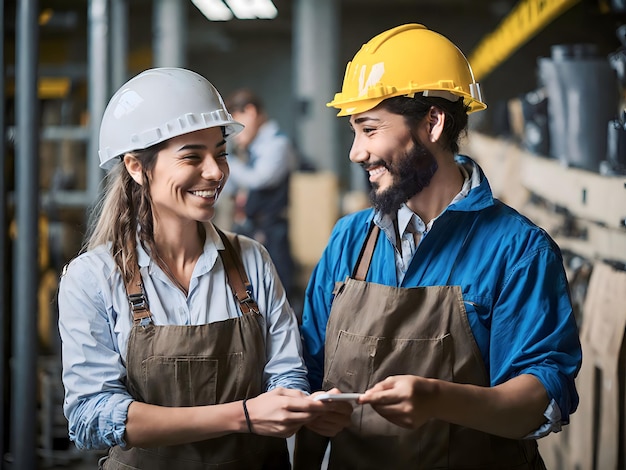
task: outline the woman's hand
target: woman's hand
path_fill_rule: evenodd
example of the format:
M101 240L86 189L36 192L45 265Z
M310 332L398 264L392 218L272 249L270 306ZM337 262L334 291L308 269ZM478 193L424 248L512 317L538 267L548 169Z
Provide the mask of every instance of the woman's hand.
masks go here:
M352 407L348 404L336 404L318 402L299 390L278 388L246 401L253 433L262 435L282 437L289 437L296 432L305 424L319 421L319 428L331 430L339 428L340 417L347 417L348 422Z
M165 407L133 401L129 407L125 436L128 447L147 447L166 446L183 444L220 437L227 434L249 432L242 401L230 402L222 404L191 407ZM349 420L351 405L344 403L324 403L314 400L301 390L277 388L246 401L251 430L254 434L279 437L289 437L295 433L304 425L327 415L331 417L319 420L319 429L328 432L338 432ZM343 421L337 417L343 417Z
M353 409L353 405L348 402L335 402L331 401L327 402L316 401L312 399L317 395L324 393L341 393L336 387L326 392L314 392L309 399L315 403L322 406L316 417L305 426L319 435L330 437L334 436L346 427L350 425L351 421L351 416Z

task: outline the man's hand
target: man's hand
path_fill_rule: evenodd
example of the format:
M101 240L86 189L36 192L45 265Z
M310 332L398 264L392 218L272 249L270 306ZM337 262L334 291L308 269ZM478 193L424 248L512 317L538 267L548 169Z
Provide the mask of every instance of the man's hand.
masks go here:
M359 404L370 404L382 417L395 424L404 428L417 429L433 416L428 412L432 408L429 404L433 397L435 387L433 381L416 376L405 375L403 376L392 376L380 382L365 392L358 401Z

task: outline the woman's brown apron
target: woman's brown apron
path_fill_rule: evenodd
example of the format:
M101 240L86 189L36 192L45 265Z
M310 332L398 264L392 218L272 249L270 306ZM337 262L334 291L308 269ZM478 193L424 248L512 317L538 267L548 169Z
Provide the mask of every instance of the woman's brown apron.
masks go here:
M164 406L198 406L220 404L254 397L262 392L265 361L265 345L261 331L261 316L253 299L249 296L248 281L240 258L226 236L218 230L226 248L220 254L226 270L231 288L239 300L243 316L209 324L190 326L156 326L151 321L145 297L138 286L140 278L127 287L135 322L129 337L127 360L127 384L129 392L137 401ZM135 469L158 470L207 470L290 469L286 440L246 433L234 433L224 436L191 444L163 447L122 449L118 446L112 448L102 467L106 470L128 470ZM238 247L237 239L233 236L232 241Z
M337 284L326 335L324 390L336 387L345 392L362 392L389 376L406 374L489 387L485 366L469 325L460 286L446 286L402 288L364 282L380 229L374 225L365 243L353 277ZM510 440L437 420L431 420L416 430L408 430L395 425L384 419L368 404L354 408L351 426L332 439L329 469L545 469L534 440Z

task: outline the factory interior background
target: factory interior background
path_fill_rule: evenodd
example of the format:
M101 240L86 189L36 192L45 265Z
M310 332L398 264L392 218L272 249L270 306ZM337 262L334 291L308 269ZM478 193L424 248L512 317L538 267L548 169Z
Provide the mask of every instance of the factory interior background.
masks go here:
M615 0L274 0L268 11L260 1L140 0L2 0L3 55L0 88L4 93L1 129L2 151L0 260L3 264L0 297L0 372L3 398L0 413L0 469L73 468L95 457L77 451L67 437L67 423L62 413L63 390L60 377L60 349L57 326L56 295L60 272L81 247L87 220L104 174L98 167L97 142L98 119L114 90L130 77L151 66L186 66L206 77L225 95L243 86L260 94L270 115L293 140L303 164L290 183L290 247L297 263L297 284L301 293L338 217L367 206L368 183L361 170L347 160L352 136L347 121L325 106L340 89L345 66L363 44L379 32L404 23L420 23L450 38L468 56L489 108L470 117L470 130L461 151L481 163L496 195L546 229L562 248L583 345L584 363L577 382L582 402L565 431L541 440L540 448L549 469L626 469L626 308L626 1ZM232 206L220 200L216 218L225 230L232 220ZM209 12L217 2L231 18L211 18ZM248 15L237 9L242 3L257 6Z

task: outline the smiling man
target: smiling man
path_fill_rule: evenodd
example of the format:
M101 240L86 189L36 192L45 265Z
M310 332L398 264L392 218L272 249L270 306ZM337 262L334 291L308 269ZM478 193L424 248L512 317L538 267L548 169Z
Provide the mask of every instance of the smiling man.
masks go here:
M362 166L370 177L372 208L344 217L338 222L307 286L302 329L309 379L313 389L363 393L352 415L352 425L331 439L330 468L349 469L391 468L398 469L470 468L475 469L544 469L535 441L567 424L579 401L574 382L581 364L581 350L559 248L543 230L493 196L483 170L469 157L460 155L458 141L467 130L468 114L486 108L466 58L450 40L418 24L407 24L379 34L364 45L347 67L342 89L328 105L340 109L339 116L348 116L354 137L349 160ZM295 468L319 468L319 458L329 441L316 435L316 420L298 434Z

